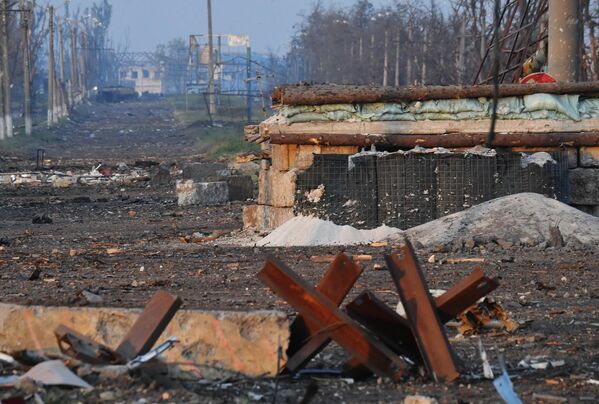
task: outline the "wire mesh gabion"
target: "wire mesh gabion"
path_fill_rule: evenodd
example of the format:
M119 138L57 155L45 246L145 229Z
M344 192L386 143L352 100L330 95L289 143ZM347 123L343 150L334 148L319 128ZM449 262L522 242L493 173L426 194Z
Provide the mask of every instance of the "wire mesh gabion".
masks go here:
M521 153L499 151L495 154L474 154L463 152L442 153L422 152L407 152L368 154L352 156L350 165L347 155L314 155L314 165L297 176L296 214L312 215L343 225L347 224L359 228L373 228L383 224L405 229L460 211L497 197L523 192L535 192L568 203L569 199L567 151L549 152L551 158L545 163L526 164ZM320 189L323 194L314 199L314 191Z

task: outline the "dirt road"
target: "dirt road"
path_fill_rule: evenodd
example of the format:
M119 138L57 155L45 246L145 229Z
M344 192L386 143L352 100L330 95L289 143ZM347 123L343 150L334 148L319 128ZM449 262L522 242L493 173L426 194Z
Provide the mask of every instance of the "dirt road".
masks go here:
M199 159L196 141L174 118L172 108L164 100L110 105L94 105L81 117L29 145L28 152L0 152L0 172L34 166L30 151L43 147L55 170L89 170L99 161L114 165L123 162L130 167L152 161L167 168L173 175L159 181L149 180L132 184L78 185L58 189L50 186L1 186L0 193L0 302L49 305L89 305L80 293L86 289L102 296L105 306L141 307L156 290L163 289L182 297L185 308L220 310L280 309L292 315L291 309L259 283L255 276L267 253L278 256L312 282L317 282L326 265L310 262L311 255L334 254L340 249L328 248L269 249L188 242L193 233L227 233L241 229L242 202L214 208L177 208L174 190L177 169L182 163ZM514 378L515 389L525 402L539 402L538 395L553 395L573 401L598 401L599 391L589 380L599 378L598 300L598 252L514 247L506 250L492 246L452 252L436 253L437 263L427 263L431 251L418 251L431 288L446 289L470 272L472 264L443 264L438 261L448 257L485 257L484 269L489 275L501 277L501 287L492 295L524 326L513 335L497 332L480 336L495 365L501 352ZM315 402L394 402L409 394L424 394L445 402L496 402L500 401L490 381L478 378L482 371L478 351L478 337L459 337L454 329L449 329L450 339L465 366L464 378L449 386L433 384L415 375L401 384L371 379L352 383L338 378L314 377L280 380L276 402L299 402L310 385L318 386ZM237 378L231 384L178 382L165 380L100 381L92 393L47 389L45 399L53 397L60 402L96 402L104 391L114 392L117 401L133 402L144 397L148 402L249 402L251 392L263 396L262 402L273 401L274 381ZM350 298L368 287L393 307L399 302L387 270L374 270L374 264L383 264L385 248L351 247L347 253L373 255ZM337 348L331 346L315 359L314 367L337 368L347 356ZM518 362L536 357L565 362L561 366L540 370L517 368ZM33 225L34 216L49 216L51 223Z

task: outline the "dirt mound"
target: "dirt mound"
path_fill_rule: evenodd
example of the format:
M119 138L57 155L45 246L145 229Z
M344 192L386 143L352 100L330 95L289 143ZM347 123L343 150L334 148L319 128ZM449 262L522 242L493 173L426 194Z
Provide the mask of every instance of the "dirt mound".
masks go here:
M283 224L257 243L257 246L290 247L291 246L317 246L340 245L350 245L367 244L374 241L378 241L387 238L392 235L401 233L401 230L391 227L383 226L370 230L359 230L350 226L341 226L337 225L332 222L323 220L314 217L298 216Z
M407 230L406 234L409 238L425 247L452 244L460 241L471 240L494 241L500 239L517 244L534 246L543 243L558 245L562 243L566 245L596 245L599 241L599 218L589 215L558 201L533 193L521 193L491 200L464 211L458 212Z

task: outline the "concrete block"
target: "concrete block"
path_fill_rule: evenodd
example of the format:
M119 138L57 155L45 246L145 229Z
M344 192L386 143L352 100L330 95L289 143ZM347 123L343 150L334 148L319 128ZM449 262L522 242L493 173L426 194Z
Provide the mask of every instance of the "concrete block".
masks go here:
M289 334L289 321L284 313L271 311L239 312L226 312L187 310L179 310L158 342L162 343L167 336L176 336L182 341L161 356L166 362L184 364L193 368L200 366L212 366L241 373L253 377L264 375L275 376L277 368L277 345L281 343L283 355L286 351ZM46 350L59 352L53 331L58 325L63 324L111 348L115 348L139 315L140 310L132 309L23 306L0 303L0 352L13 352L21 350Z
M569 171L570 187L571 194L570 197L570 203L577 205L599 205L599 169L585 168L577 168Z
M228 184L222 181L218 182L195 182L192 180L178 180L176 184L176 190L179 206L200 205L207 206L224 204L228 202L229 198Z
M599 147L580 147L579 152L579 159L581 167L599 167Z
M294 164L291 168L296 168L300 170L305 170L311 167L313 163L314 158L314 154L321 154L321 146L315 145L299 145L296 150L296 154L294 160Z
M185 164L182 169L182 177L185 179L191 179L200 182L207 182L216 180L218 171L227 170L227 165L223 163L201 162Z
M247 175L230 175L225 177L221 177L221 181L227 182L229 199L231 201L244 201L248 199L252 199L254 196L254 182L251 176Z
M250 228L262 231L263 230L273 230L294 217L293 208L286 208L274 207L266 205L252 205L244 207L243 216L244 228Z
M259 175L259 191L258 204L274 206L275 207L293 207L295 202L297 171L295 170L284 172L272 169L268 170L262 170Z
M289 150L288 145L283 145L273 144L272 146L271 155L272 169L280 171L285 171L289 170Z

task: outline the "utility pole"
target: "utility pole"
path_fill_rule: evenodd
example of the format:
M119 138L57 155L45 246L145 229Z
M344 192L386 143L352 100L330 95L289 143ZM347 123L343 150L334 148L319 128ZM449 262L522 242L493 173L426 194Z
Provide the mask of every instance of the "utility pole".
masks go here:
M579 10L580 2L577 0L551 0L549 3L549 24L548 51L549 73L558 81L578 81L579 77L580 56L579 39L579 32L578 27L581 23Z
M215 95L214 74L215 69L214 68L213 40L212 19L212 15L211 0L207 0L208 31L208 39L209 61L208 79L209 87L209 111L212 117L216 112L216 99Z
M26 6L25 0L20 0L21 33L22 37L21 39L22 49L21 49L23 68L23 110L25 125L25 135L32 135L31 96L30 48L29 43L29 13L33 12L29 7L30 5L28 1Z
M54 111L55 113L54 104L56 98L54 92L55 75L54 56L54 37L53 39L54 31L54 26L53 22L54 18L54 9L51 5L48 10L49 15L48 20L48 30L49 36L48 53L48 101L47 124L49 128L55 122Z
M13 137L13 129L11 109L10 78L8 43L8 11L10 8L10 0L3 0L2 25L2 67L3 73L2 80L4 95L3 93L4 113L4 117L5 133L6 137Z

